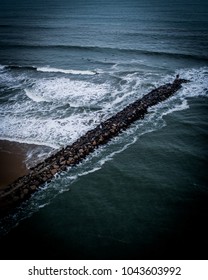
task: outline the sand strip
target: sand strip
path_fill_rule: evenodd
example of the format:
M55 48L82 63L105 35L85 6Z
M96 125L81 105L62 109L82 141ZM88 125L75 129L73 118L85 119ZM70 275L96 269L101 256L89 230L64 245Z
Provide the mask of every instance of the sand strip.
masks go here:
M7 185L11 183L19 177L20 177L27 174L28 172L27 164L26 164L28 160L28 155L32 153L34 155L29 160L30 165L34 165L32 161L39 160L37 159L39 152L40 154L40 149L43 149L43 146L39 146L32 144L27 144L4 140L0 140L0 187L1 189L7 186ZM49 151L51 149L47 147Z

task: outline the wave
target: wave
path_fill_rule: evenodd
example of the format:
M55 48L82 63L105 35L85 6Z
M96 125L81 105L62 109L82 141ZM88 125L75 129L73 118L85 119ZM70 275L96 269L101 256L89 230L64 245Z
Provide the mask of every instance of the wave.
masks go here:
M59 30L63 27L52 26L38 25L18 24L0 24L0 28L9 29L18 29L19 32L21 29L28 30L37 30L35 31L40 30Z
M0 65L0 70L4 70L5 68L5 66L4 65Z
M91 71L92 70L80 70L70 69L66 69L51 67L42 67L30 66L12 65L0 65L0 70L4 69L15 70L26 70L42 72L51 73L59 73L77 75L95 75L99 73L95 70Z
M110 91L110 87L108 83L97 84L92 81L78 80L74 80L64 77L56 77L48 78L38 78L30 80L28 84L24 84L20 91L22 92L17 92L15 96L12 96L13 101L3 104L0 111L0 134L2 138L19 139L23 139L24 143L26 141L47 143L48 146L56 146L61 147L77 139L79 136L95 126L100 120L100 115L102 111L103 101ZM16 95L16 101L13 100Z
M90 81L78 80L74 80L64 77L57 77L50 79L39 79L35 80L33 85L25 89L27 96L34 101L38 102L42 101L55 102L65 104L65 103L69 104L73 104L74 107L85 106L90 105L88 106L97 105L98 101L102 99L109 91L111 87L106 83L98 84Z
M34 145L42 147L48 147L54 150L61 148L59 146L54 144L54 145L47 142L30 140L29 139L25 139L10 137L12 138L8 137L0 137L0 140L4 141L3 140L11 142L16 142L22 144Z
M38 67L37 70L38 71L42 72L57 73L71 74L76 75L94 75L98 73L96 71L84 70L78 70L68 69L64 69L49 67Z
M28 66L14 65L7 65L3 66L3 65L1 66L5 68L3 69L14 70L36 70L38 69L34 66Z
M69 51L70 50L86 52L89 51L102 53L127 54L143 55L154 56L168 57L179 58L188 59L199 60L208 61L208 56L206 55L195 54L191 54L175 52L169 52L159 51L161 52L151 50L127 48L116 48L105 46L107 47L93 46L89 45L84 46L80 45L49 45L32 45L26 44L28 45L15 44L17 45L7 45L7 48L12 48L19 49L17 48L26 49L31 48L40 49L44 49L51 50L49 49L65 50Z
M30 80L28 84L24 84L22 88L10 97L12 102L1 103L0 116L0 137L11 139L23 139L24 142L39 143L43 143L52 146L60 147L68 144L74 141L88 130L94 128L97 124L121 110L130 103L141 97L155 86L170 82L174 79L173 74L162 77L158 82L158 77L147 76L143 76L135 74L129 74L122 78L125 83L116 80L117 87L114 79L112 83L108 80L104 80L101 84L91 81L81 80L73 80L65 77L41 78ZM187 109L188 105L185 100L191 97L208 96L208 67L197 69L183 69L176 71L182 77L192 81L184 85L180 92L165 103L157 106L158 114L168 114L174 111Z
M182 69L177 72L186 79L190 81L192 81L184 86L182 92L182 94L184 98L189 97L197 97L201 96L208 97L208 67L203 67L199 69Z
M36 94L35 92L28 89L25 89L25 92L28 97L32 100L36 102L44 102L48 100L46 99L45 99L41 96Z

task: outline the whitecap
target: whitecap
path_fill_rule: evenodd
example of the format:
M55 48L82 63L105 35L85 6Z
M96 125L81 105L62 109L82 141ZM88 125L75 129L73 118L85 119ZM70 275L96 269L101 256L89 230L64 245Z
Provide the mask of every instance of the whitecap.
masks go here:
M84 70L78 70L68 69L64 69L49 67L39 67L38 66L37 71L43 72L56 73L60 73L76 75L94 75L98 73L96 71Z
M0 70L4 70L5 68L5 66L4 65L0 65Z
M37 102L41 102L48 101L42 97L43 96L36 94L38 93L34 91L29 89L26 89L24 90L26 94L28 97L29 98L34 101Z
M110 88L109 84L105 83L100 84L91 82L90 81L74 80L64 77L60 77L62 78L42 79L36 80L31 87L26 89L30 96L33 100L38 102L42 101L53 102L62 102L72 103L76 106L80 106L88 104L90 105L95 104L100 100L108 93Z

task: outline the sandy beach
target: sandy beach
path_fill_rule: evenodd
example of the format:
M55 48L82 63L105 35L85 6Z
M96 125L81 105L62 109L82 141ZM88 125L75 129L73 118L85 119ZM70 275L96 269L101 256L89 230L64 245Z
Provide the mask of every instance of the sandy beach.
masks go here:
M11 141L1 140L0 141L0 188L3 188L12 182L19 177L24 175L27 174L28 170L29 170L26 163L28 156L29 153L38 154L38 152L42 146L38 146L30 144L20 143ZM30 163L32 166L32 162L34 159L34 157L30 159Z

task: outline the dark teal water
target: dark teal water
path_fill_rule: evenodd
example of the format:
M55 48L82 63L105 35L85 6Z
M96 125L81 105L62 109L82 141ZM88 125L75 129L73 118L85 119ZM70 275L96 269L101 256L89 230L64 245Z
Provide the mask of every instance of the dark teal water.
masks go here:
M176 74L191 81L172 97L168 100L152 108L143 120L137 122L128 130L105 146L99 149L79 165L58 176L13 213L0 221L1 231L0 243L2 259L190 259L207 259L208 244L207 239L208 198L207 181L207 131L208 55L208 4L204 1L146 1L142 0L88 1L17 1L0 1L0 139L14 140L19 142L39 144L42 149L39 154L28 153L27 163L29 167L46 154L43 144L55 150L69 144L101 121L111 116L155 87L173 80Z

